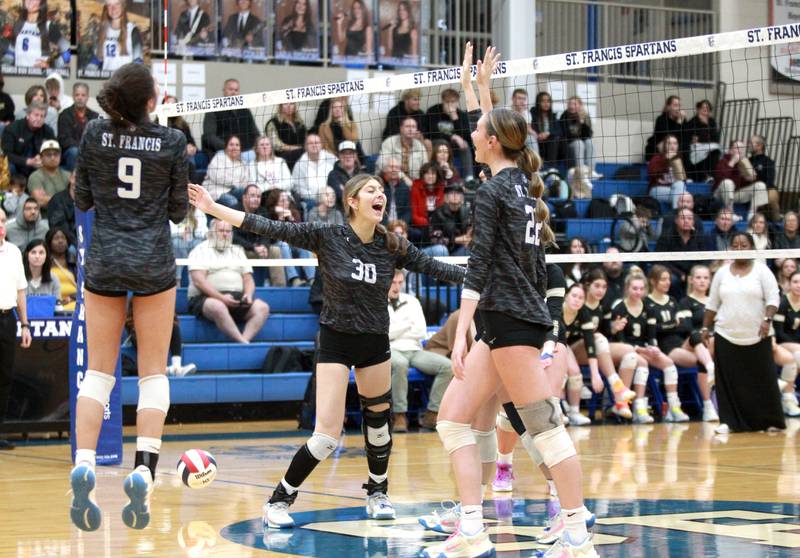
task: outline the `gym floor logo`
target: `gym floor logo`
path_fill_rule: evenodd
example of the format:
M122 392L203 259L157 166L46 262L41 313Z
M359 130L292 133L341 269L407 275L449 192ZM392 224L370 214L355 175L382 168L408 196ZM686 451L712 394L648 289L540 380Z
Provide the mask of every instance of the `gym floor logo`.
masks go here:
M795 558L800 555L800 504L741 502L708 502L673 500L599 500L586 503L599 516L594 531L595 547L604 558L736 557L743 558ZM406 558L417 556L424 547L443 541L446 535L424 530L415 518L431 512L438 504L397 504L398 520L378 521L365 519L363 506L292 514L298 526L293 529L263 531L261 518L236 523L222 529L221 536L235 543L294 556L314 557L371 558L377 557ZM499 558L536 556L548 547L536 543L536 537L541 534L546 500L498 500L484 503L484 514Z

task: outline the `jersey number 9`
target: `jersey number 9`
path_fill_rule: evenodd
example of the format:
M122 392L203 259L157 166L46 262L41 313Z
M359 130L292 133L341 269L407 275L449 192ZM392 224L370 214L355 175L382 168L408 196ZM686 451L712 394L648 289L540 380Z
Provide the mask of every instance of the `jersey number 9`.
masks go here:
M121 157L118 162L118 180L126 185L117 188L118 197L125 199L139 199L141 191L141 160L129 157Z
M525 205L525 212L530 216L530 220L526 223L525 243L539 246L540 242L539 238L542 227L542 223L536 222L535 215L535 208L530 205Z

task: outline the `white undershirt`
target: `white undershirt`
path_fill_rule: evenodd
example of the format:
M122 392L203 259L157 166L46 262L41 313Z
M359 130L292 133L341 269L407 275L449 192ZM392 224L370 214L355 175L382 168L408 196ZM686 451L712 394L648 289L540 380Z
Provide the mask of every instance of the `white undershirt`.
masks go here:
M0 245L0 310L6 310L17 306L17 295L19 290L24 290L27 286L27 282L24 271L22 257L20 250L13 244L7 241L3 241Z

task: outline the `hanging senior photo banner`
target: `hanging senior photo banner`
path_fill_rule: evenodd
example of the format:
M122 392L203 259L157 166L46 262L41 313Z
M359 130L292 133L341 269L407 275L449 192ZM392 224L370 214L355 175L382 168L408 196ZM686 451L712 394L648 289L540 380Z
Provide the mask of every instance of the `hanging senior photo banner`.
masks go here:
M220 3L222 12L221 52L222 56L244 60L266 60L267 26L266 0L224 0Z
M369 0L333 0L332 5L333 20L332 25L332 43L331 50L333 63L345 64L372 64L375 60L373 17L373 2Z
M183 0L176 2L170 2L170 51L179 55L204 56L213 56L217 54L216 20L217 21L216 2L209 0Z
M379 63L397 66L418 66L420 62L419 50L420 46L420 35L419 28L421 16L420 4L419 0L380 0L379 22L380 40Z
M316 60L320 58L319 5L319 0L275 0L275 6L274 55L276 59L295 60Z
M117 69L125 64L133 62L149 63L151 23L151 3L140 1L112 0L77 0L78 14L78 65L77 74L79 78L89 78L106 79Z
M20 0L0 0L0 61L3 75L19 75L44 76L56 71L63 77L69 77L70 43L70 31L72 16L72 11L69 0Z

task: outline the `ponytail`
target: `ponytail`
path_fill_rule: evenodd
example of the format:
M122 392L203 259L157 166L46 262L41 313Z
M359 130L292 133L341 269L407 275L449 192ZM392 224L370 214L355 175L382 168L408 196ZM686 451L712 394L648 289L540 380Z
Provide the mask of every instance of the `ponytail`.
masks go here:
M384 238L385 245L389 252L394 253L399 253L403 256L407 254L409 242L396 234L387 230L385 226L381 224L377 224L375 228L375 232Z
M526 145L521 150L516 161L517 165L524 173L530 182L528 193L530 197L541 198L544 193L544 184L538 173L542 165L541 157Z

